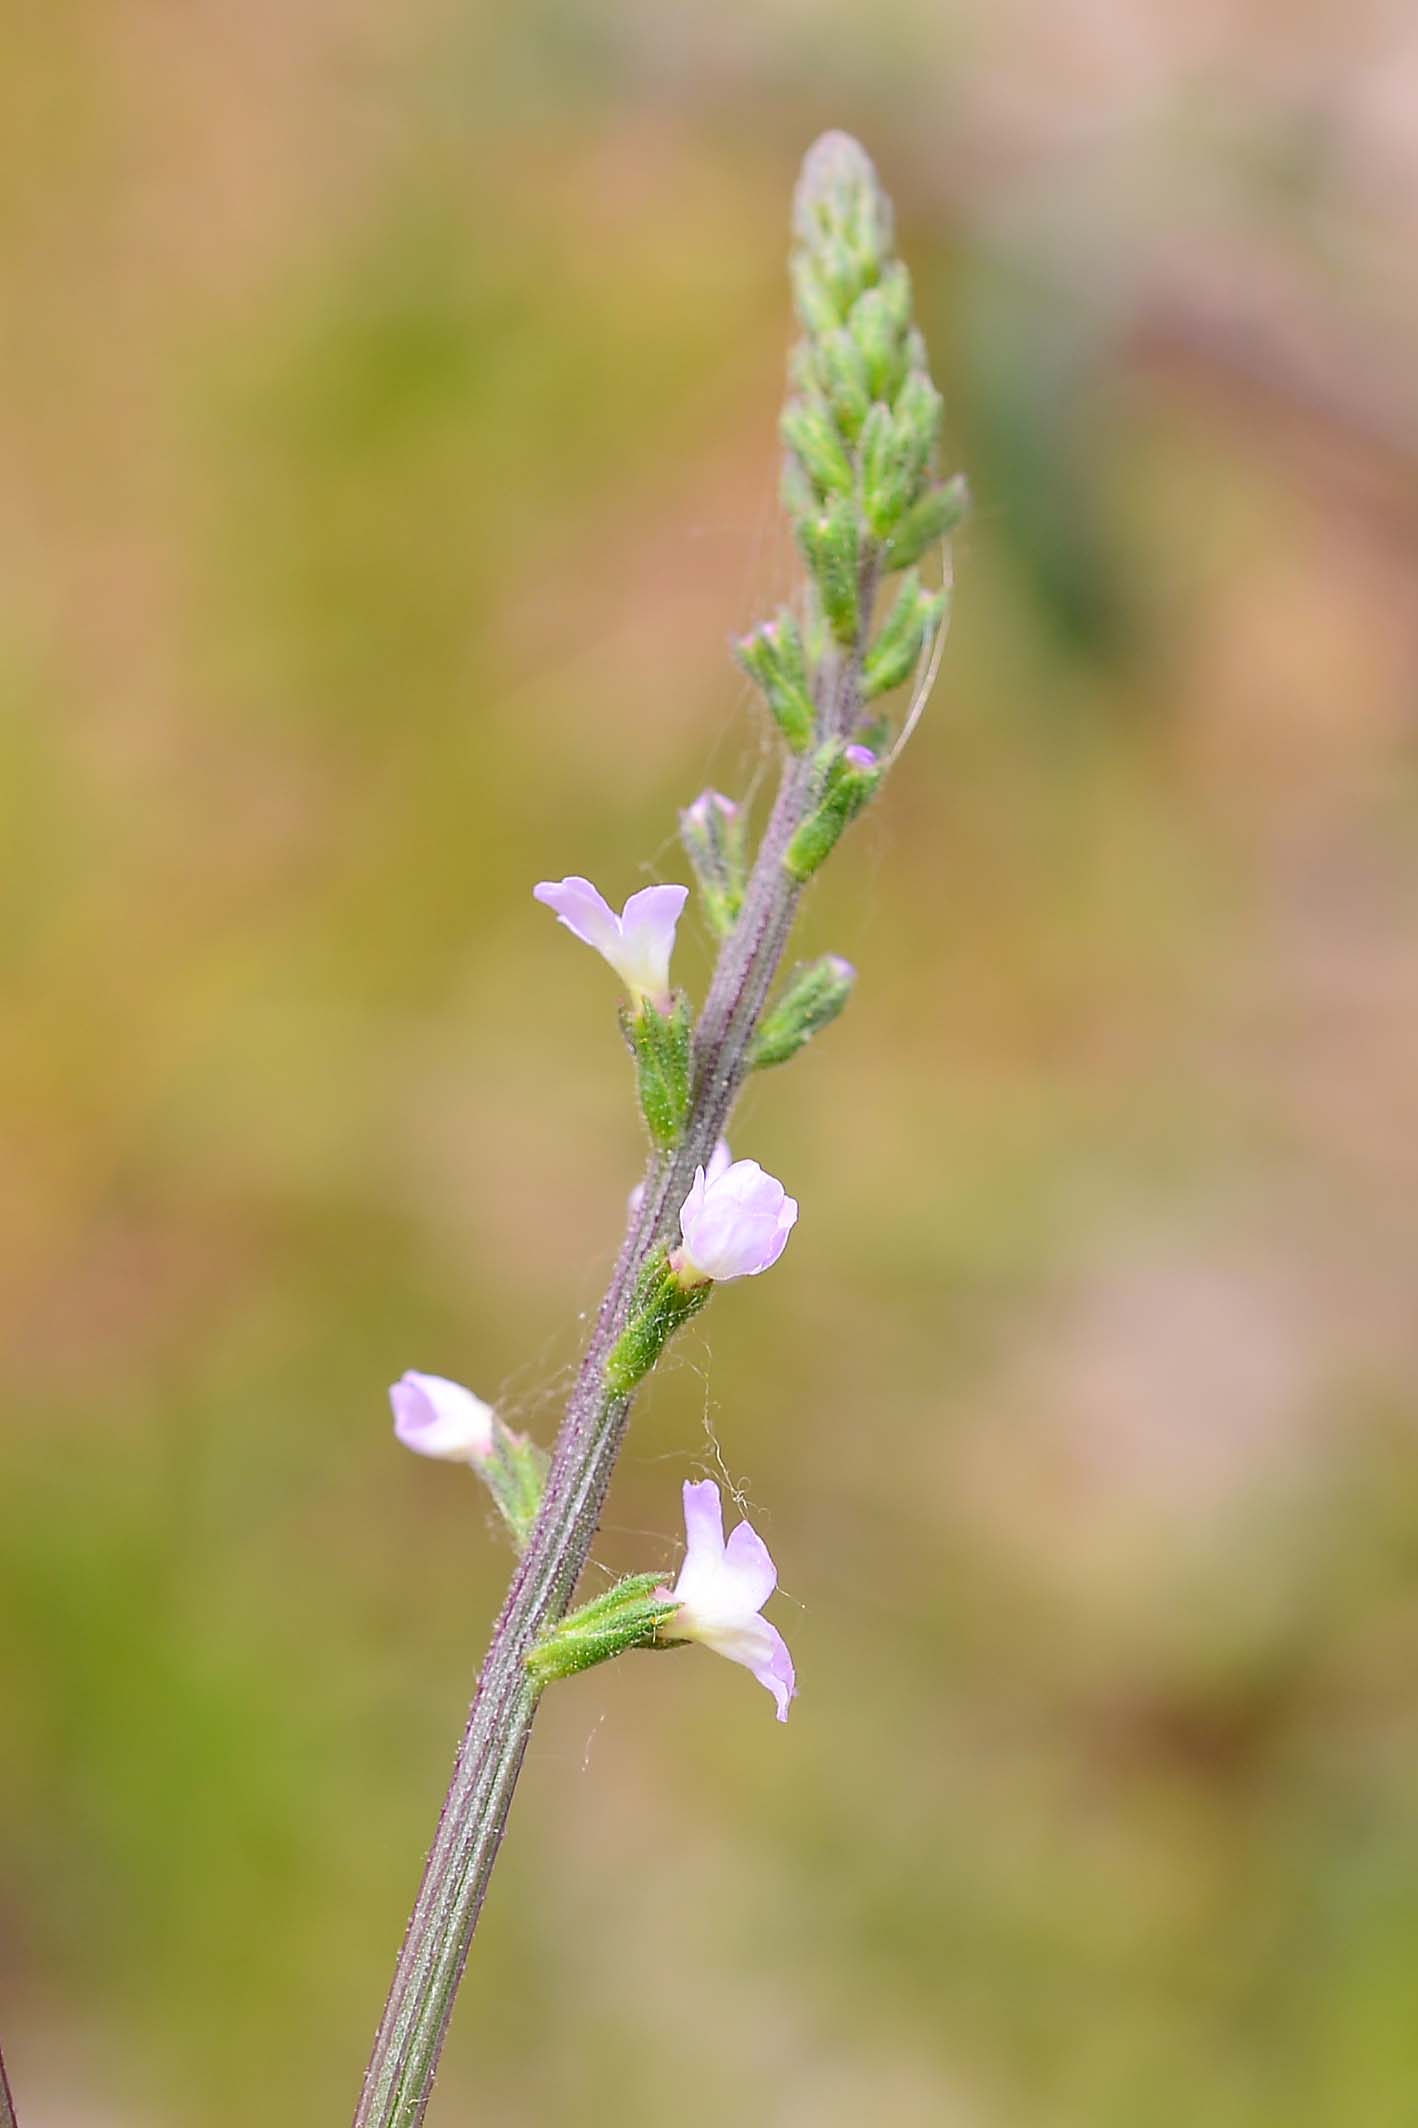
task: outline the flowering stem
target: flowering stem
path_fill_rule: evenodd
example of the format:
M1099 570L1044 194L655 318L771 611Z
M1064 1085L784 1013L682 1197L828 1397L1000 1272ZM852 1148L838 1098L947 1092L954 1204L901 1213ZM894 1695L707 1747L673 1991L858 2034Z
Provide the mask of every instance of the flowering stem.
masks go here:
M787 765L734 931L722 949L696 1037L694 1078L688 1122L674 1154L653 1158L565 1411L537 1521L493 1634L364 2082L354 2128L415 2128L423 2121L452 2005L500 1844L537 1703L525 1659L541 1630L565 1613L588 1558L630 1411L632 1397L606 1395L604 1364L624 1325L640 1269L657 1243L668 1238L696 1168L709 1160L749 1066L753 1038L803 889L782 867L783 853L814 801L811 762L794 756Z
M651 1260L669 1244L698 1167L707 1168L755 1055L755 1042L806 881L881 778L874 752L854 740L869 696L885 689L881 648L865 685L862 668L883 564L895 569L913 512L934 508L934 440L940 403L924 369L924 346L910 324L909 280L890 252L890 210L864 151L841 135L826 135L809 154L796 200L795 290L805 338L794 357L801 392L785 413L796 527L811 577L811 689L797 623L766 626L740 648L741 661L759 679L787 745L777 798L739 902L741 848L724 840L736 809L720 799L718 819L686 815L695 870L709 881L708 916L724 937L704 1008L692 1036L687 1082L673 1022L636 1018L643 1106L657 1143L563 1416L538 1513L489 1647L363 2086L354 2128L417 2128L423 2122L451 2010L502 1837L538 1700L527 1658L543 1632L566 1615L589 1555L630 1413L635 1372L612 1363ZM677 915L687 890L668 886L640 890L617 920L586 880L542 883L535 893L647 997L667 987L667 964L645 964L646 899ZM914 646L925 625L915 604L896 632ZM904 666L900 644L888 640L890 672Z

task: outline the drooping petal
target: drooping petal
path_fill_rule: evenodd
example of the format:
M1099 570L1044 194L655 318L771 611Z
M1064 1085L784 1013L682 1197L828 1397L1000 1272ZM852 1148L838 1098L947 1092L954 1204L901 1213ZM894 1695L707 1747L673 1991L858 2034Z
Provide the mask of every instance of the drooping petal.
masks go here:
M462 1385L442 1377L410 1370L389 1391L397 1439L416 1453L440 1459L477 1462L489 1456L494 1445L492 1408Z
M780 1633L770 1622L760 1619L759 1623L765 1630L766 1637L760 1659L752 1665L754 1677L775 1696L777 1721L785 1723L788 1718L789 1706L797 1691L794 1666L787 1646Z
M796 1690L794 1666L782 1636L770 1622L760 1616L755 1616L715 1626L694 1636L716 1653L747 1668L775 1697L778 1720L787 1721L788 1706Z

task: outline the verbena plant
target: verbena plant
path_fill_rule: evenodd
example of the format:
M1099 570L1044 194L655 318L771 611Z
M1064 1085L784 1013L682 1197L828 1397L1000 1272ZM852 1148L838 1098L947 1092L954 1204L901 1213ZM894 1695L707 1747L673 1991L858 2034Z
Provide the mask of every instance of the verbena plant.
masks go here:
M674 1582L659 1570L637 1574L573 1609L636 1393L678 1328L704 1307L717 1286L762 1273L778 1259L798 1218L798 1204L752 1160L732 1159L723 1135L747 1075L786 1062L844 1009L855 971L836 955L796 968L772 997L801 897L852 821L878 794L930 689L948 607L948 535L965 510L965 484L936 474L942 407L914 321L910 278L893 253L892 211L865 151L845 134L828 133L807 154L795 197L791 272L801 336L791 354L784 496L807 572L800 599L744 636L736 648L778 731L782 765L776 799L751 860L745 809L718 791L706 791L679 816L682 842L719 955L699 1014L669 974L675 930L691 890L667 883L633 893L619 914L580 876L536 886L535 895L615 969L628 993L620 1012L651 1150L622 1245L549 1456L459 1383L411 1372L391 1391L398 1437L420 1453L468 1463L488 1487L520 1557L492 1636L365 2080L354 2128L415 2128L424 2118L449 2017L496 1858L540 1696L553 1682L633 1648L703 1643L752 1671L785 1721L797 1686L783 1637L761 1614L777 1576L766 1546L745 1521L724 1541L718 1488L709 1481L684 1486L686 1557ZM910 683L913 690L894 719L882 703Z

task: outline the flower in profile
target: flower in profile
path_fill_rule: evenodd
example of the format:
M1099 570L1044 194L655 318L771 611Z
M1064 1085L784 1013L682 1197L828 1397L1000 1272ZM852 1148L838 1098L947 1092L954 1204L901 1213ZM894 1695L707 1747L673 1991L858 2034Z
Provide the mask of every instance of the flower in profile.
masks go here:
M711 1184L724 1174L732 1164L732 1157L727 1140L721 1137L717 1142L704 1172L707 1184ZM631 1193L628 1202L628 1209L632 1212L638 1211L644 1199L644 1185L642 1181Z
M780 1633L759 1614L776 1587L777 1571L765 1544L746 1520L740 1522L725 1542L719 1489L713 1481L686 1482L683 1491L687 1551L675 1588L662 1594L681 1608L661 1629L666 1638L698 1641L749 1670L775 1697L778 1719L785 1722L796 1687L793 1663Z
M718 1173L700 1167L680 1213L682 1244L670 1260L681 1285L687 1288L713 1281L720 1283L761 1273L776 1262L798 1217L798 1202L787 1196L781 1184L753 1160L742 1160L725 1165Z
M598 952L621 976L637 1005L646 997L662 1008L670 997L669 965L678 921L688 897L688 888L678 885L651 886L630 895L618 917L591 882L581 876L570 876L558 882L543 882L534 887L534 897L552 909L561 923Z
M390 1390L396 1437L402 1444L423 1456L482 1465L494 1449L493 1409L460 1384L436 1375L409 1371Z

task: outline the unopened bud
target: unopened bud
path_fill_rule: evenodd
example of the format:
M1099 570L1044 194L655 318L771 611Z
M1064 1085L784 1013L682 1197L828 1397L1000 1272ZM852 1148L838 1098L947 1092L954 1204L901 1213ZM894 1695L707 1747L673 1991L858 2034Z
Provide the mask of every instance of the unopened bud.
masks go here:
M743 813L738 805L717 790L707 790L679 815L681 840L696 875L707 919L718 936L725 938L732 929L741 908L747 872Z
M964 477L958 474L942 486L927 490L897 521L882 549L885 569L894 570L909 566L947 535L963 519L969 508L969 491Z
M773 622L766 622L739 640L735 647L739 661L761 689L770 710L792 749L803 752L813 736L816 717L801 634L792 613L785 607Z
M785 1062L840 1014L849 999L857 974L852 965L840 956L830 955L795 970L780 1001L765 1015L752 1051L751 1063L754 1068L765 1068Z
M848 496L853 492L854 478L851 461L830 415L819 401L794 398L784 409L780 423L781 437L798 460L817 493L824 498L834 494Z
M782 860L789 875L801 884L810 879L835 846L845 828L874 795L883 774L875 752L860 744L824 749L822 795L814 811L799 825Z
M841 499L826 510L798 524L799 541L817 586L823 613L834 637L842 644L854 643L859 627L859 532L855 508Z
M916 499L931 460L939 430L943 403L924 371L913 371L903 385L892 410L875 404L862 430L861 449L863 511L872 530L880 538L889 534Z
M927 594L914 570L904 580L893 608L865 659L862 674L862 696L868 701L902 684L914 670L924 643L939 625L946 609L946 594Z
M870 289L861 296L851 310L848 320L848 331L862 358L871 399L888 404L895 398L905 374L905 362L901 331L894 321L891 304L881 289Z
M834 241L842 244L857 262L864 280L874 280L890 257L893 233L891 208L868 154L854 138L838 130L823 134L808 151L794 195L793 234L800 249L812 257Z
M866 365L857 343L846 330L837 330L822 342L817 364L818 375L840 433L851 443L858 436L872 401Z

